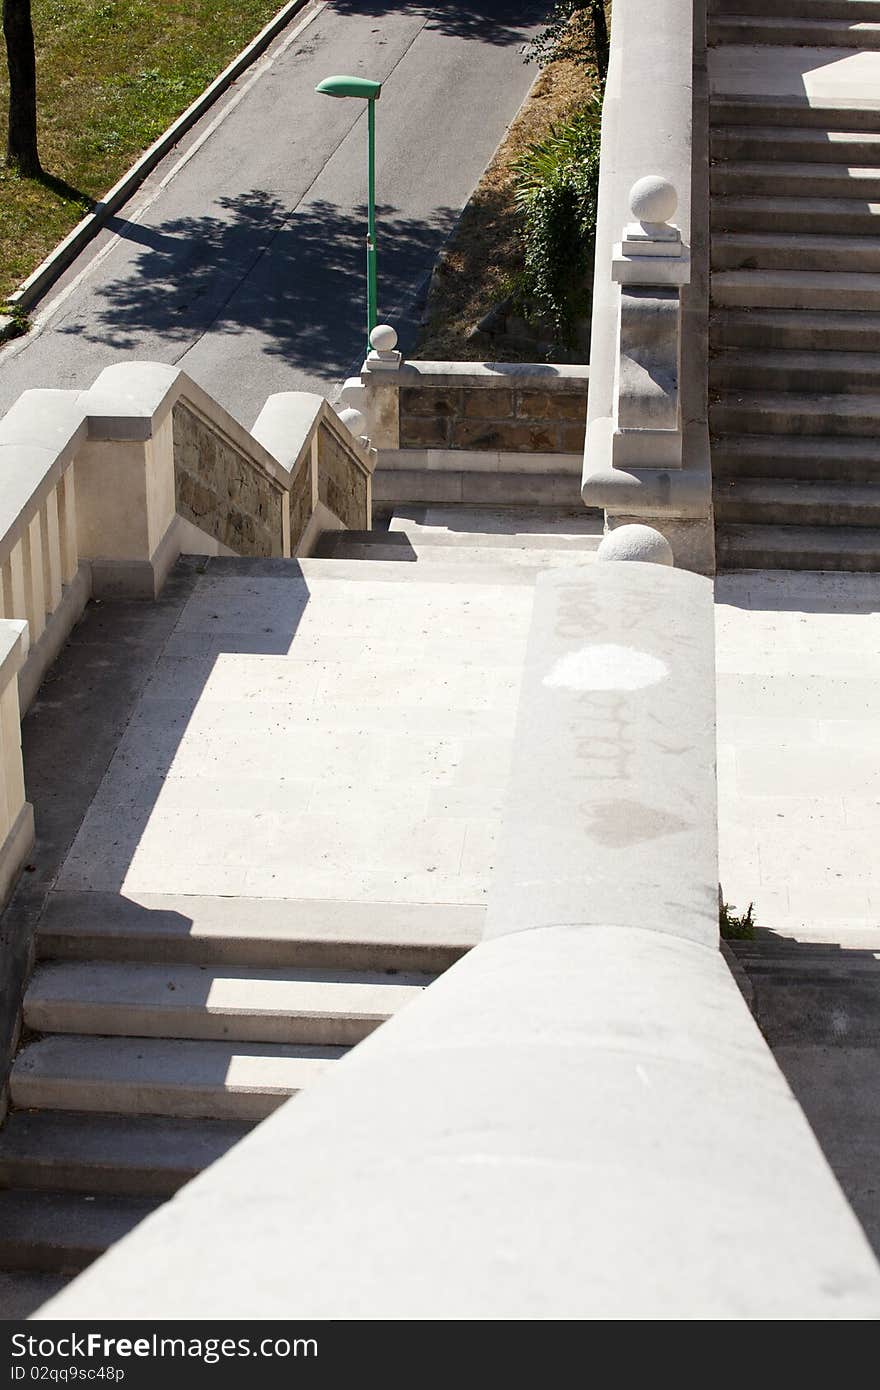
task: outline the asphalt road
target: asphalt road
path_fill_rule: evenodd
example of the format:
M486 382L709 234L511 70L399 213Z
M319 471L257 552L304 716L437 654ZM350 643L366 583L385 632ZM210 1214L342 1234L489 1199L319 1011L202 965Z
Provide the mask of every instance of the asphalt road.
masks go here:
M317 96L313 87L325 76L347 71L383 81L377 112L379 318L397 326L404 348L414 332L418 297L434 260L536 74L521 52L549 6L536 0L472 0L468 3L396 4L386 0L329 0L302 29L304 13L173 152L38 307L34 333L0 350L0 413L28 387L84 388L105 366L122 358L178 363L244 423L251 424L268 394L282 390L316 390L328 395L361 360L364 335L364 245L366 186L366 116L364 103Z

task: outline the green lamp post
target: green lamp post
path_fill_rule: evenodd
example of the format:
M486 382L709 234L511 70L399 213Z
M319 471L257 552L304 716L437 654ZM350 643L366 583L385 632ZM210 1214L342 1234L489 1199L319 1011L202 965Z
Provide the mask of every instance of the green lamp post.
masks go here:
M321 81L314 90L318 93L338 98L354 98L366 100L368 113L368 220L367 255L367 354L371 349L370 336L378 321L377 300L375 182L375 103L381 95L381 84L365 78L353 76L331 76Z

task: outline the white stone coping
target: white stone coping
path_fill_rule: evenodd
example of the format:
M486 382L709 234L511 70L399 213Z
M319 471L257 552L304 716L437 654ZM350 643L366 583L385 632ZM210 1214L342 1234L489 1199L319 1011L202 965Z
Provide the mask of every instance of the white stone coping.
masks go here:
M31 390L24 393L0 421L0 565L4 564L42 503L55 486L86 437L87 426L75 392L63 391Z
M108 220L127 200L159 162L243 72L262 54L272 41L309 0L289 0L254 39L232 61L227 67L141 156L95 206L5 302L29 309L96 235Z
M293 391L274 394L268 398L253 427L250 437L268 451L289 478L295 476L304 459L312 438L320 428L325 428L335 436L348 453L353 464L364 474L371 474L375 466L375 455L362 440L354 436L323 396L315 393Z
M582 464L582 495L588 506L602 508L616 514L633 513L645 518L675 517L694 520L706 517L707 499L711 491L711 472L708 440L705 432L686 427L683 449L691 467L620 467L611 465L614 420L600 417L592 419L587 426L584 458Z
M2 618L0 622L0 691L4 690L11 680L16 677L26 658L29 645L28 623L23 620Z
M289 473L262 444L209 394L177 366L148 362L121 362L103 370L93 386L81 394L80 405L87 419L88 437L92 440L144 441L151 438L178 401L188 406L213 429L222 435L254 464L285 488L289 483Z
M506 829L528 856L502 873L492 894L493 935L190 1184L39 1311L35 1319L296 1319L853 1320L880 1316L880 1275L869 1247L717 948L717 891L714 854L712 586L692 574L650 565L608 565L540 578L530 641ZM527 847L531 835L553 855L545 865ZM539 888L516 906L536 867ZM554 701L562 718L541 722Z
M248 430L181 369L167 364L123 362L104 369L91 389L83 394L82 406L88 417L88 432L91 439L143 440L149 439L178 401L189 407L253 463L285 488L289 487L311 437L321 425L333 430L360 469L371 471L370 451L352 435L323 396L307 392L283 392L269 397L252 430Z
M355 438L323 397L294 391L270 398L258 422L258 434L251 433L182 370L169 364L125 361L104 369L92 387L83 392L39 389L25 392L0 421L0 565L4 564L45 499L86 440L131 442L149 440L179 401L187 406L213 431L227 441L281 490L289 490L315 432L322 427L331 430L348 453L353 465L368 476L373 471L376 456L362 441ZM259 429L278 451L278 456L260 440Z
M588 365L490 362L440 362L407 360L394 376L383 376L380 384L401 387L490 389L500 387L547 391L568 394L584 394L589 383L590 369Z
M581 473L582 459L580 454L564 453L458 449L407 448L403 449L380 449L379 454L379 468L384 471L421 470L431 472L514 473L527 475L570 474L574 477Z
M632 562L550 572L539 577L520 700L502 840L494 858L498 873L485 924L487 936L557 924L572 926L621 925L672 933L714 948L718 942L713 590L711 580L686 572Z
M583 496L588 505L606 505L609 489L593 485L597 473L602 480L612 469L611 434L596 423L615 419L619 347L620 289L614 274L635 284L676 283L692 273L687 256L691 241L692 139L694 76L694 18L691 0L655 0L648 25L640 0L616 0L610 34L610 65L603 108L602 139L590 353L591 368L587 441L584 458ZM685 244L681 259L652 266L639 264L656 258L619 258L622 229L631 221L630 194L633 185L646 175L656 175L672 184L679 198L675 218ZM678 484L673 484L664 514L677 516ZM699 511L705 517L710 503L710 490L704 490ZM630 503L642 515L641 495ZM696 477L682 487L689 494ZM636 479L642 470L627 470ZM615 500L610 504L619 510L623 503Z

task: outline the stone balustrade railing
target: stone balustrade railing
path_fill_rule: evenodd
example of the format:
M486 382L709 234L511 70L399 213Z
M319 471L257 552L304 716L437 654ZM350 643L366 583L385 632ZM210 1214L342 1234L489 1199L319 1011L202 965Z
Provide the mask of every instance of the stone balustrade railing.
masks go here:
M38 1312L37 1319L331 1319L850 1320L880 1315L880 1276L868 1245L718 949L712 582L664 563L598 563L544 573L538 581L518 716L515 753L484 940L422 994L264 1122ZM641 527L633 548L607 536L598 560L651 553L651 536ZM669 562L668 549L657 536L656 558Z
M32 846L34 838L34 823L32 806L26 800L22 759L18 675L25 658L27 647L27 623L21 620L3 618L0 622L0 900L5 901Z
M677 564L706 573L714 572L707 406L708 212L704 11L689 0L655 0L648 25L638 0L616 0L611 26L611 59L604 105L590 360L590 383L582 488L585 504L604 508L609 527L646 520L665 534L673 546Z
M294 392L272 396L249 432L179 369L162 364L124 363L106 369L88 391L32 390L24 393L0 422L0 872L0 898L5 897L32 841L32 817L23 797L19 724L41 681L92 594L155 598L181 552L276 556L307 555L323 529L370 527L375 454L366 438L351 431L363 424L359 417L341 418L321 396Z

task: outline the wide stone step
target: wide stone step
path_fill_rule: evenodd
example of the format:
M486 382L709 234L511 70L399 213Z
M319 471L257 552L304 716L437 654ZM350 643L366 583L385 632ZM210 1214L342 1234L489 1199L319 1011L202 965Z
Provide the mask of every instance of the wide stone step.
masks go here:
M880 0L773 0L773 11L775 16L823 20L842 19L852 21L864 20L880 22ZM711 15L739 16L752 15L765 16L768 8L768 0L709 0L708 10Z
M880 528L880 485L824 482L790 479L716 479L714 485L715 519L720 522L827 527L839 526Z
M764 161L719 162L711 166L710 184L712 194L780 197L808 197L880 200L880 167L812 162Z
M118 1038L65 1035L41 1039L26 1046L15 1060L10 1081L12 1103L18 1108L253 1121L261 1120L323 1073L346 1049L342 1047Z
M787 233L799 236L806 231L839 235L872 236L880 230L880 201L874 202L843 198L718 196L711 201L711 222L713 231Z
M83 1196L65 1193L0 1191L0 1265L10 1269L75 1272L88 1266L110 1246L127 1234L156 1208L156 1201L127 1197Z
M397 508L389 524L389 532L403 531L417 548L439 546L444 548L531 547L543 550L550 548L571 551L596 548L602 539L604 524L604 512L579 505L576 509L524 509L508 506L492 509L436 506Z
M861 94L856 105L835 99L833 93L823 96L801 92L762 94L758 92L736 92L714 91L711 100L711 122L716 126L737 125L806 127L852 131L861 130L875 131L880 129L880 94L870 95L866 90ZM754 0L761 5L765 0Z
M712 386L729 392L738 387L752 390L829 393L880 392L880 353L804 351L727 349L715 353L710 363L709 379Z
M39 957L82 960L155 961L263 968L311 967L348 970L400 970L440 972L452 964L480 939L485 908L469 905L382 903L287 899L283 900L149 894L136 901L114 893L55 891L49 896L36 938Z
M489 471L413 468L378 469L373 478L373 504L403 505L420 504L461 505L465 507L494 507L508 505L538 508L578 505L580 488L580 472L561 466L556 472ZM572 462L576 470L577 462L573 455Z
M752 232L748 233L717 233L712 236L712 267L719 270L745 269L858 273L880 273L880 238L856 236Z
M858 979L865 976L876 978L878 974L876 958L870 945L854 947L837 942L820 942L774 936L769 933L750 940L731 940L729 944L736 957L751 970L762 976L775 976L789 980L800 978L816 978L825 981Z
M849 571L880 572L880 529L859 528L721 524L716 529L716 552L718 568L722 570L747 569L791 569L817 571Z
M869 311L880 310L880 274L863 273L825 272L814 270L758 269L714 270L711 277L711 298L714 306L749 308L754 307Z
M752 435L722 436L712 439L712 467L715 478L735 477L744 478L754 477L815 479L820 482L829 481L880 482L880 442L870 438L852 438L817 436Z
M566 547L554 546L552 542L541 548L534 539L527 544L500 545L495 538L488 538L489 544L475 544L472 539L462 545L427 543L420 537L415 544L406 532L347 532L326 533L315 551L315 557L337 561L343 560L363 562L409 562L419 566L418 575L422 577L426 566L483 567L523 568L538 571L546 568L592 562L601 537L597 535L595 542Z
M816 127L795 127L784 125L761 126L734 124L729 126L713 125L710 134L711 158L716 161L737 160L760 161L816 162L851 165L876 166L880 161L880 131L827 130Z
M487 564L483 558L470 553L468 557L461 556L422 565L418 574L418 582L445 586L468 586L479 584L534 586L536 574L543 566L534 559L518 554L502 557L494 556L491 564ZM367 578L372 582L413 583L414 572L411 566L388 558L371 559L369 571L366 575L363 560L341 556L334 559L307 558L300 562L302 575L308 581L361 581Z
M109 1035L132 1037L202 1039L351 1046L368 1035L398 1009L419 996L434 977L430 975L334 972L317 970L225 969L201 965L88 962L55 962L40 966L30 983L23 1005L24 1024L34 1032Z
M880 396L867 393L848 395L811 395L796 393L751 392L743 390L734 395L726 394L710 406L710 424L713 432L721 434L815 434L876 437L880 431Z
M800 46L818 48L849 48L867 50L880 48L880 23L875 20L850 20L846 18L806 18L800 17L737 14L711 16L708 27L709 44L768 45Z
M222 1155L250 1131L251 1124L230 1121L173 1119L148 1116L111 1116L62 1112L14 1111L0 1134L0 1186L10 1187L161 1198L168 1197Z
M880 314L854 311L810 310L752 308L715 310L710 323L710 340L714 349L730 347L837 353L875 353L880 345Z
M799 1043L816 1043L827 1047L867 1049L880 1047L880 984L875 953L866 951L860 958L847 959L848 952L839 952L836 959L813 954L813 947L801 944L799 954L771 959L759 956L738 957L747 971L753 992L753 1006L765 1036L771 1046ZM874 1074L874 1093L880 1076L878 1067Z
M62 1290L70 1281L71 1276L38 1271L0 1271L0 1320L13 1321L23 1321Z

